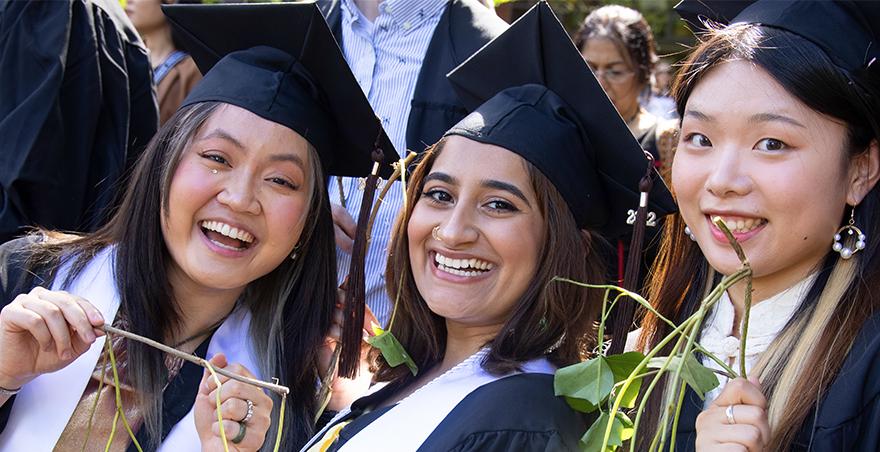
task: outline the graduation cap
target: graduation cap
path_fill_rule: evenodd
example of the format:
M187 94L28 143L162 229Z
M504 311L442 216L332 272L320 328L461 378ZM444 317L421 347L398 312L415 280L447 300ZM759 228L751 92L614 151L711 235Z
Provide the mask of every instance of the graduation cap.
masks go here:
M579 227L598 230L610 238L617 238L632 230L633 234L623 286L636 290L648 209L660 216L675 212L677 208L670 193L655 170L647 152L642 149L609 99L561 24L545 1L540 1L508 29L447 75L466 107L476 109L447 133L502 147L516 153L539 169L553 184L565 200ZM633 303L622 303L616 308L611 353L622 351L634 310ZM633 209L637 211L633 229L628 220Z
M608 237L616 238L632 230L627 223L628 212L640 204L640 182L652 164L607 96L547 3L542 0L504 32L447 75L466 108L474 111L449 131L446 135L459 135L481 142L501 146L519 155L539 169L553 184L564 198L580 227L600 230ZM677 211L671 195L660 178L656 176L647 207L659 217Z
M300 134L316 149L326 175L351 176L369 176L365 185L353 248L342 331L339 375L352 378L358 372L364 313L365 289L364 261L367 245L366 231L378 176L388 177L399 157L350 70L325 20L314 2L300 3L194 5L163 5L163 10L204 77L183 102L182 106L214 101L236 105L269 120L288 127Z
M696 31L705 30L710 22L726 25L736 23L752 23L788 31L810 41L822 49L837 66L851 72L856 72L874 65L880 53L880 2L874 1L830 0L824 1L802 0L683 0L673 8Z
M399 160L394 148L350 70L325 20L315 3L278 3L272 4L163 5L164 12L204 77L183 102L182 106L209 101L225 102L244 108L264 118L291 128L311 143L319 155L326 175L367 176L373 165L371 154L375 146L383 151L379 174L387 178L393 171L391 164Z

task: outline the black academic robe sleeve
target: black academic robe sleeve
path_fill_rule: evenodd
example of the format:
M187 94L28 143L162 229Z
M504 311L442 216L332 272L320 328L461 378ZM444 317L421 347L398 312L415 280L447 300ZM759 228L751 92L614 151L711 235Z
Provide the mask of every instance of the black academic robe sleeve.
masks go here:
M145 48L116 0L68 0L64 1L4 1L0 23L0 242L19 234L24 226L37 225L53 229L90 231L103 224L115 200L120 178L136 151L150 139L158 127L158 110L149 80L151 73Z
M439 140L444 133L464 117L468 112L461 103L447 79L446 75L492 39L501 34L509 25L476 0L451 0L439 21L429 43L414 91L406 133L406 143L409 150L421 152ZM324 14L338 42L342 45L341 20L339 0L319 0L318 4Z
M880 313L866 321L849 352L836 378L828 388L817 407L807 418L792 446L790 451L833 452L841 451L856 452L880 451ZM702 408L702 402L693 391L688 390L680 419L676 450L689 452L695 449L695 420Z

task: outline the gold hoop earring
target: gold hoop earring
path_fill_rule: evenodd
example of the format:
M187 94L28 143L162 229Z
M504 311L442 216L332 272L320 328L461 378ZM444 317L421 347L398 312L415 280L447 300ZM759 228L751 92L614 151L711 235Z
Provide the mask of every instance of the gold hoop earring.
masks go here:
M867 239L860 229L855 226L854 215L855 206L852 206L851 215L848 224L840 228L834 235L834 242L832 247L833 251L838 252L843 260L849 259L857 252L865 248ZM854 248L850 248L843 245L842 240L848 238L853 238L853 236L856 240Z
M432 238L437 241L441 242L443 241L439 234L439 233L440 225L436 226L432 229Z

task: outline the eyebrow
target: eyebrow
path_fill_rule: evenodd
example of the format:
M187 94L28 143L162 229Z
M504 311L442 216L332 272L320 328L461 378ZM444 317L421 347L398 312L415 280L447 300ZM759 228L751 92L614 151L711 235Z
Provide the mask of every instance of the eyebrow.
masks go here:
M802 128L807 129L804 125L792 118L784 115L772 113L761 113L759 114L755 114L748 118L748 123L775 122L781 122L793 125Z
M692 117L697 120L709 122L714 122L715 118L709 115L704 113L697 110L686 110L683 116Z
M221 139L229 142L240 149L247 149L240 141L224 130L219 128L213 130L205 136L200 138L199 141L211 139ZM304 169L305 167L305 163L301 157L292 153L271 154L268 159L273 162L291 162Z
M804 125L792 118L781 114L771 113L759 113L748 117L747 122L751 124L756 124L764 122L781 122L803 128L807 128ZM712 116L697 110L686 110L685 116L692 117L695 119L708 122L714 122L717 120Z
M490 179L483 179L479 184L483 187L506 191L519 198L529 207L532 206L522 191L514 185L506 182ZM434 172L425 177L424 183L435 180L452 185L458 185L458 180L454 177L442 172Z

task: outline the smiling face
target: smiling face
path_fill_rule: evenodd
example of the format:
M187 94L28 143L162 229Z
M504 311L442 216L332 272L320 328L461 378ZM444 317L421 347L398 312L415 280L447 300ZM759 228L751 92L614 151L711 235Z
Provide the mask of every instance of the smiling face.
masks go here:
M302 232L307 215L313 185L309 146L306 140L292 130L236 106L224 105L217 109L198 131L181 156L170 185L166 208L162 213L162 232L171 260L168 277L175 289L240 291L248 284L272 271L291 253Z
M506 322L516 302L524 293L535 275L542 247L545 226L525 162L521 157L501 147L481 143L459 136L450 136L425 179L421 197L415 205L407 228L410 262L415 283L431 311L452 323L497 330Z
M721 64L706 74L696 85L687 102L682 122L681 139L674 159L672 177L682 216L694 234L701 249L712 267L724 274L731 274L741 265L720 230L711 223L711 217L722 216L741 243L753 269L755 289L768 296L777 293L807 276L830 250L833 236L839 226L846 204L856 205L864 194L854 188L855 163L847 155L847 130L844 125L807 107L787 92L763 69L743 60Z

